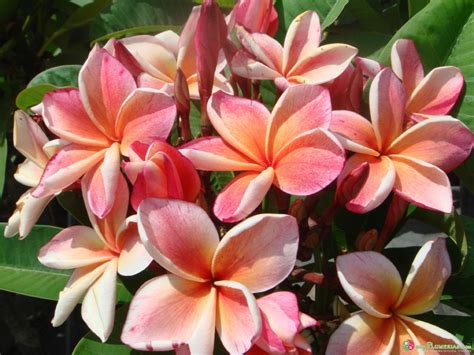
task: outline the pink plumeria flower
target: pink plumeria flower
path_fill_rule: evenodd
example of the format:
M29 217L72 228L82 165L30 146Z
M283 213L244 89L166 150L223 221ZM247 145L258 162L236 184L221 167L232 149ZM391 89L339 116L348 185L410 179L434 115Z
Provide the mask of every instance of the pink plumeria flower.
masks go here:
M137 350L161 351L188 347L191 354L212 354L216 327L224 346L231 354L242 353L248 350L261 333L262 321L259 309L253 293L263 292L274 287L287 277L294 267L298 245L298 227L294 218L287 215L272 215L266 214L254 216L232 228L221 240L213 223L204 210L193 204L184 201L149 198L143 201L138 210L138 222L140 237L145 247L155 260L170 273L150 280L137 291L131 303L121 337L122 342Z
M244 171L232 180L217 197L214 207L214 213L221 220L227 222L239 221L249 215L261 202L273 184L288 194L307 195L318 192L332 182L340 173L344 160L344 151L332 134L327 131L331 117L331 104L327 89L314 85L301 85L290 88L280 97L271 114L263 104L256 101L230 96L220 92L213 95L208 105L209 118L220 137L204 137L193 141L183 146L180 151L191 160L198 170L219 171Z
M184 27L180 36L171 31L165 31L155 36L143 35L128 37L120 40L134 57L141 67L143 73L138 76L138 82L140 87L149 87L165 91L171 95L174 95L174 87L177 70L179 67L183 72L188 84L189 94L192 99L199 99L198 80L196 61L196 53L194 41L194 36L199 18L201 6L196 6L193 9ZM227 79L221 73L227 64L223 55L221 55L215 72L213 92L221 90L233 95L233 90ZM107 47L108 51L112 51L112 42Z
M235 24L242 26L250 33L265 33L272 37L277 33L279 24L278 15L272 0L239 0L233 9L229 16L229 30L231 30Z
M315 12L307 11L296 17L291 24L288 30L283 48L275 39L267 35L258 33L249 33L242 28L238 28L237 33L244 49L239 51L234 57L231 65L234 73L246 78L258 80L274 80L278 88L282 91L292 85L305 83L312 84L321 84L331 81L343 73L357 53L357 49L348 45L340 44L329 44L320 47L321 33L319 18Z
M46 94L41 105L43 119L47 127L61 139L70 142L49 160L41 180L32 195L39 198L61 191L85 175L89 184L85 185L89 205L94 214L99 217L106 216L114 203L120 171L120 163L121 155L128 156L130 145L136 141L148 144L156 140L166 140L174 123L176 111L173 99L168 95L154 89L137 88L134 78L119 61L102 48L94 47L79 74L79 89L68 88L55 90Z
M13 177L22 184L31 187L20 198L16 204L16 208L13 214L9 219L4 231L5 237L12 237L18 233L20 240L27 236L41 215L47 204L53 199L55 195L51 194L38 198L32 196L33 189L39 182L49 159L65 144L58 140L49 141L46 135L35 121L23 111L17 110L14 116L14 130L13 134L14 146L22 155L26 157L25 161L19 165Z
M317 326L317 321L305 314L299 311L297 299L293 293L281 291L272 293L256 300L262 315L262 332L259 339L247 354L252 355L272 353L285 354L311 354L311 347L308 341L298 333L307 328Z
M330 338L326 353L330 355L349 354L393 354L402 352L404 342L409 341L416 345L425 346L427 342L459 346L457 353L469 354L460 340L450 333L431 324L409 317L430 311L437 305L446 281L451 273L451 266L444 239L439 238L434 241L426 242L416 255L404 284L399 273L393 264L382 254L370 251L352 253L337 257L336 262L338 276L342 286L347 294L362 311L356 313L340 325Z
M346 149L355 153L347 161L338 181L339 184L355 169L365 163L369 163L369 176L356 197L346 203L346 208L357 213L365 213L379 206L392 191L408 202L421 207L449 213L452 209L452 195L450 182L446 174L457 166L469 156L474 140L471 132L462 122L449 116L432 117L403 131L406 96L403 85L390 69L385 68L375 78L370 89L370 108L372 123L356 113L348 111L333 111L330 129L336 133L342 144Z
M186 158L174 147L164 142L158 141L148 145L137 142L133 143L130 148L129 162L123 162L124 170L133 187L133 191L131 197L131 205L136 211L141 201L148 197L173 198L187 201L194 202L199 194L201 185L199 176L191 162Z
M75 269L70 278L64 290L60 292L59 298L52 323L56 327L63 323L83 297L82 306L82 317L90 329L105 343L113 328L116 302L116 291L117 273L125 276L129 276L137 274L146 268L152 260L139 239L135 215L126 219L129 195L125 178L121 176L118 181L116 204L105 219L99 219L92 213L84 192L84 200L93 228L82 226L73 226L65 229L58 234L40 250L38 258L43 265L58 269ZM87 183L83 179L83 185Z
M425 76L422 64L413 41L406 39L399 39L394 43L391 53L391 63L394 72L402 81L407 93L406 110L407 117L417 122L424 120L432 116L443 116L449 113L456 102L463 88L463 77L459 69L453 66L438 67L434 69Z

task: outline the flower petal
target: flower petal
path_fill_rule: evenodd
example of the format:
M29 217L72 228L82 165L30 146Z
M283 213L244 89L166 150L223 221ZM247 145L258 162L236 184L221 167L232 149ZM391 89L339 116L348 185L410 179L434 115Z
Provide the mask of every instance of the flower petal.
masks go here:
M406 39L398 39L393 45L391 51L391 62L393 71L403 83L408 95L411 95L417 86L424 77L424 70L414 43L412 40Z
M446 281L451 273L451 265L449 256L446 247L446 241L442 238L437 238L436 240L425 243L417 254L412 264L408 275L398 300L395 306L397 313L408 315L412 315L424 313L433 309L438 303Z
M265 162L265 154L264 139L269 121L270 113L264 105L257 101L247 99L228 95L222 92L218 92L212 96L208 104L208 112L210 121L216 130L225 142L255 161L262 164Z
M260 214L247 219L228 231L217 247L212 264L213 278L219 280L230 280L238 282L247 287L252 293L265 291L277 285L288 276L295 264L298 241L298 228L295 218L285 215Z
M272 80L277 78L281 76L279 72L256 60L252 58L249 54L242 50L239 50L234 56L231 63L231 67L233 72L238 75L242 77L251 79L256 80Z
M338 256L336 260L337 273L342 286L348 295L362 310L375 317L384 318L391 317L392 307L398 299L402 288L402 281L399 273L393 264L382 254L370 251L365 252L355 252L344 255Z
M128 218L125 229L120 232L118 239L122 241L120 248L120 255L118 261L118 274L125 276L132 276L137 274L146 269L153 259L146 250L139 237L138 228L136 222L129 219Z
M137 350L156 351L173 350L188 343L191 353L212 353L215 333L216 291L210 284L190 281L172 274L168 274L150 280L143 285L136 293L131 303L121 337L122 342Z
M218 235L213 223L203 209L191 203L177 200L169 200L150 198L143 201L138 210L138 222L140 237L146 249L158 263L169 271L181 277L195 281L208 280L211 276L211 264L213 255L219 241Z
M301 85L288 88L279 99L274 108L271 115L269 128L266 133L266 155L269 160L277 155L278 153L287 143L301 134L316 128L321 128L325 129L329 128L331 117L331 105L329 91L325 88L315 85Z
M370 105L370 112L375 135L378 142L379 150L383 150L387 148L393 140L399 136L402 132L404 119L404 111L406 100L406 94L402 84L389 68L385 68L377 74L372 83L370 90L370 95L369 99Z
M357 213L365 213L374 209L380 205L388 196L392 190L394 186L396 175L394 166L391 160L384 156L380 157L376 157L360 154L353 154L346 162L342 172L338 179L338 187L350 173L365 163L369 163L369 171L367 179L361 188L357 196L346 204L346 208L351 211Z
M133 142L138 141L145 144L150 144L156 140L166 140L171 130L175 120L176 114L176 107L173 99L169 95L153 89L141 88L134 91L125 101L118 114L116 129L116 135L123 138L120 147L122 154L127 156L129 147Z
M44 152L42 148L49 140L46 135L41 129L40 126L23 111L17 110L14 115L14 121L13 140L15 148L25 157L41 167L47 164L48 157Z
M443 116L441 117L432 117L413 126L407 130L394 141L388 149L387 154L397 154L419 159L425 162L436 166L446 172L450 172L469 156L474 140L474 136L466 126L460 121L449 116Z
M238 175L230 181L217 197L213 209L214 213L221 221L228 222L233 222L240 221L254 211L262 201L272 184L274 179L274 169L270 167L260 173L254 172L245 172Z
M218 287L217 292L217 314L216 325L218 333L223 344L227 351L232 354L243 353L247 351L257 339L260 334L262 326L262 322L259 310L255 299L251 292L244 286L237 282L229 281L217 281L213 284Z
M17 166L17 169L14 175L14 179L25 186L34 187L40 182L44 169L40 167L30 159L26 159L25 161Z
M448 213L452 211L453 205L451 187L448 177L442 170L435 166L414 158L400 155L389 155L392 161L396 171L396 178L394 186L394 191L398 193L402 198L409 202L421 207Z
M325 353L329 355L350 354L391 354L395 341L395 329L393 319L382 319L371 316L365 312L361 312L344 321L336 330L332 335L330 339Z

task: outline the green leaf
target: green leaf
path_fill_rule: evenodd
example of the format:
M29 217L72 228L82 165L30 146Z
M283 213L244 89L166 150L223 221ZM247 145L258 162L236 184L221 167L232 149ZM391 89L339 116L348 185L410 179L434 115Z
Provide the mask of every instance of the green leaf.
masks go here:
M42 84L48 84L53 85L57 87L78 87L78 75L82 65L64 65L47 69L37 75L29 82L28 87L36 86Z
M5 181L6 170L6 166L8 150L8 143L6 138L3 138L0 144L0 199L2 198L4 189Z
M423 321L437 326L448 331L453 334L461 340L465 344L470 344L474 336L474 326L473 328L474 319L471 317L454 316L444 315L438 315L431 312L420 315L414 316L418 319ZM453 353L459 353L453 350L452 350ZM444 345L442 344L433 344L436 345ZM425 353L430 353L430 350Z
M392 29L388 21L383 17L381 13L372 7L370 3L366 0L351 0L349 4L349 8L363 30L369 31L373 31L383 33L392 33Z
M82 195L80 190L76 189L76 190L67 191L60 194L56 198L60 205L66 210L79 222L83 225L89 226L91 225L89 219Z
M466 82L465 93L458 104L453 115L461 120L474 131L474 63L472 59L474 55L474 17L473 10L474 6L472 0L432 0L429 4L408 21L394 36L386 46L380 56L380 62L387 65L390 61L390 54L393 43L400 38L408 38L414 41L423 63L426 73L434 67L446 65L453 65L459 67L463 74Z
M471 153L469 157L457 168L455 169L455 173L461 180L464 186L472 192L470 193L474 193L474 153Z
M410 19L412 17L426 6L430 1L431 0L408 0L408 10Z
M237 0L216 0L217 4L222 8L231 8L235 5L236 1ZM203 2L203 0L193 0L194 3L198 4L202 4Z
M42 101L45 94L50 91L57 89L57 87L53 85L47 84L41 84L29 87L25 89L19 93L16 99L16 104L18 108L25 110L29 109L29 108L38 104Z
M218 194L234 177L234 173L232 172L211 172L210 179L213 191Z

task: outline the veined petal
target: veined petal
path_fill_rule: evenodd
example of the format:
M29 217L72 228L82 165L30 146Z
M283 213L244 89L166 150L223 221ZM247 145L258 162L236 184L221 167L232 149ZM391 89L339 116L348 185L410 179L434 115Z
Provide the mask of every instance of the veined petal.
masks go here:
M460 121L449 116L444 116L438 117L434 116L411 127L400 135L390 146L387 151L387 154L396 154L415 158L436 166L446 172L450 172L469 156L474 140L474 136L466 126Z
M238 175L228 183L224 189L219 194L216 199L213 209L215 215L221 220L225 222L236 222L241 220L247 216L258 207L269 190L274 180L274 169L270 167L260 173L254 172L245 172Z
M364 312L361 312L351 317L345 321L338 327L329 340L328 346L325 353L329 355L352 354L382 354L387 355L391 354L395 341L396 336L394 322L392 318L384 319L374 317Z
M452 211L453 205L451 187L449 180L445 172L435 166L421 160L401 155L389 155L392 161L396 171L396 179L394 185L394 190L405 200L421 207L448 213Z
M254 296L245 286L233 281L217 281L213 283L217 288L217 314L216 325L218 333L223 344L227 351L232 354L243 353L249 349L261 333L262 323L260 312Z
M179 151L192 162L195 168L199 170L210 171L261 171L263 168L235 149L226 143L219 137L201 137L190 142L180 147Z
M41 129L40 126L23 111L17 110L14 115L14 119L13 140L15 148L24 156L34 162L39 166L45 166L48 160L48 156L44 152L42 148L49 140L46 135Z
M407 91L407 95L411 95L417 86L424 77L424 70L414 43L412 40L406 39L398 39L393 45L391 51L391 62L393 71L403 83Z
M46 93L43 100L43 109L42 113L44 121L49 130L61 138L70 142L85 146L108 147L110 143L109 139L98 129L88 116L81 99L79 90L74 88L65 88Z
M353 154L346 162L342 172L338 179L338 186L344 181L345 177L364 163L369 163L369 171L367 179L356 197L346 204L346 208L355 213L365 213L374 209L380 205L388 196L393 189L396 177L395 169L394 165L390 159L384 156L378 157L360 154Z
M399 273L393 264L386 257L379 253L370 251L364 252L355 252L344 255L338 256L336 260L337 273L342 286L354 303L359 306L362 310L375 317L382 318L390 318L392 310L391 307L396 303L402 289L402 281Z
M369 96L371 118L374 132L378 142L379 151L387 148L395 138L396 138L402 133L404 118L404 111L406 100L406 94L402 84L389 68L385 68L374 78L370 90L370 98Z
M252 293L265 291L275 286L288 276L295 264L298 241L298 228L295 218L285 215L260 214L247 219L228 231L217 247L212 264L213 278L219 280L230 280L238 282L247 287Z
M103 273L94 283L87 292L82 303L81 314L83 319L89 328L104 342L107 340L114 326L114 322L116 298L117 264L117 257L108 262Z
M211 96L208 105L208 112L210 121L225 142L252 159L258 163L263 164L265 161L265 144L264 139L269 121L270 113L264 105L257 101L232 96L219 92Z
M457 67L448 66L433 69L419 84L412 93L407 103L406 110L410 113L419 113L429 115L447 115L457 101L464 84L463 76Z
M168 274L153 279L145 283L136 293L131 303L121 337L122 342L135 349L150 351L173 350L188 343L191 352L200 351L200 353L212 353L215 333L216 291L210 284L190 281L172 274Z
M438 303L446 281L451 273L451 265L449 256L446 247L446 241L442 238L437 238L436 240L425 243L417 254L412 264L408 275L398 300L395 306L396 312L400 314L411 315L419 314L427 312L434 308Z
M272 112L268 128L266 132L266 147L265 147L267 159L270 160L277 155L280 150L290 141L301 134L316 128L328 129L331 118L331 103L328 89L315 85L302 85L288 88L279 99Z
M282 74L277 71L258 61L252 58L249 54L242 50L239 50L234 56L232 60L231 65L232 71L236 74L245 78L256 80L272 80L282 76Z
M169 200L150 198L142 202L138 211L138 224L140 237L145 247L150 254L158 263L169 271L181 277L198 282L210 279L211 275L211 264L213 255L219 241L218 235L213 223L203 209L191 203L177 200Z

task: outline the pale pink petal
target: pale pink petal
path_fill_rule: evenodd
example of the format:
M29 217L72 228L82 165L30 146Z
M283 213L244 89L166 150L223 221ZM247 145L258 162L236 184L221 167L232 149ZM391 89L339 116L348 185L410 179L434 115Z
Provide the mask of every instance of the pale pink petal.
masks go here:
M331 336L326 350L326 354L331 355L354 354L391 354L395 341L396 336L394 322L392 318L384 319L373 317L363 311L344 321Z
M43 174L44 168L39 166L30 159L26 159L25 161L17 166L17 169L14 175L15 180L24 185L31 187L35 187L40 182L42 174Z
M406 101L406 94L402 84L389 68L387 68L378 73L371 84L369 102L370 100L370 112L375 135L377 139L379 149L382 150L386 149L394 139L398 137L402 132L404 119L404 109Z
M179 151L192 162L196 169L208 171L261 171L263 168L238 151L228 145L219 137L201 137L190 142L180 147Z
M104 218L112 209L116 197L118 182L121 176L120 167L120 159L119 144L115 142L110 148L106 150L103 161L94 168L87 172L83 179L84 181L83 187L87 192L87 202L89 207L93 214L100 218Z
M219 194L216 199L213 209L215 215L221 220L225 222L236 222L243 219L256 209L263 199L273 183L274 177L274 169L270 167L260 173L254 172L245 172L238 175L228 183L224 189Z
M87 60L83 66L79 74L79 90L84 107L91 119L100 130L108 137L112 139L116 138L114 129L118 113L123 102L136 87L135 80L129 71L115 58L110 55L107 51L96 46L92 49Z
M416 256L412 264L396 306L395 304L396 312L400 314L411 315L419 314L427 312L433 309L438 303L446 281L451 273L451 265L449 256L446 247L446 241L442 238L437 238L436 240L425 243Z
M23 111L17 110L14 115L13 143L15 147L21 154L37 164L38 165L46 165L48 159L47 155L43 152L42 148L49 140L46 135L41 129L40 126Z
M457 101L464 84L463 76L457 67L448 66L436 68L429 73L419 84L410 96L406 109L410 113L419 113L429 115L443 115L448 114Z
M330 130L335 133L337 137L345 149L358 153L377 156L379 155L378 151L377 142L373 128L369 121L355 112L341 110L341 111L332 111L332 117L330 126Z
M128 71L132 74L134 78L137 78L143 71L142 67L135 58L125 46L121 41L112 38L105 44L103 48L105 49L121 62Z
M146 249L160 265L175 274L190 280L201 281L211 279L211 261L219 240L217 232L212 222L204 210L191 203L177 200L169 200L150 198L143 201L138 210L138 222L140 237Z
M138 141L145 144L149 144L156 140L166 140L173 126L176 115L176 107L173 99L168 95L153 89L146 89L142 88L134 91L125 101L119 112L116 127L116 135L122 139L120 148L123 155L128 155L128 151L129 147L133 142Z
M247 219L231 229L224 237L217 248L212 262L213 278L219 280L230 280L238 282L245 286L252 292L262 292L274 287L286 278L293 268L296 260L296 254L298 247L298 228L295 218L285 215L260 214Z
M104 263L99 265L96 264L87 266L74 270L65 287L59 294L59 298L55 310L54 316L52 322L53 327L57 327L64 323L75 307L80 301L82 297L93 283L100 277L107 267L108 263Z
M82 302L81 314L84 321L91 330L104 342L107 340L112 330L114 325L116 298L117 266L117 259L115 258L108 262L103 273L88 290Z
M269 0L242 0L237 2L231 14L234 18L235 22L245 27L250 32L266 32L269 26L269 22L273 7L273 1Z
M283 67L285 74L289 71L299 62L307 57L311 53L319 47L321 36L321 31L319 18L316 12L312 11L307 11L294 18L290 25L287 32L284 44Z
M369 171L367 179L356 197L346 204L346 208L355 213L365 213L374 209L380 205L388 196L392 190L395 182L396 175L394 166L390 159L384 156L378 157L360 154L353 154L346 162L342 172L338 179L339 186L349 174L354 170L358 168L364 163L369 163Z
M171 274L167 274L153 279L145 283L136 293L131 303L121 337L122 342L137 350L156 351L173 350L188 343L191 353L212 353L215 333L216 291L210 284L190 281Z
M350 64L352 60L357 54L357 48L343 44L329 44L318 48L306 56L301 58L298 64L286 73L286 76L290 82L298 83L319 84L326 83L336 78L343 73Z
M398 39L393 45L391 51L391 62L393 71L403 83L408 95L411 95L424 76L424 70L414 43L412 40L406 39Z
M120 245L120 255L118 261L118 274L125 276L132 276L146 269L153 259L149 253L146 250L139 237L136 221L127 220L126 227L120 233L117 239L122 240L122 245Z
M434 116L411 127L407 130L394 141L388 149L387 154L397 154L418 159L436 166L446 172L450 172L469 156L474 140L474 136L466 126L460 121L449 116L444 116L438 117Z
M78 180L104 158L105 150L99 150L84 147L73 144L69 144L63 148L51 158L46 166L40 182L32 193L33 197L41 197L58 192L67 187Z
M255 299L251 292L244 286L237 282L229 281L217 281L214 283L217 288L217 312L216 327L221 340L227 351L232 354L243 353L247 351L257 339L261 332L262 324L261 316Z
M393 264L382 254L370 251L364 252L355 252L337 257L336 262L338 276L342 286L352 301L364 311L375 317L383 318L387 318L391 316L392 308L395 304L399 296L402 289L402 281L399 273Z
M215 93L219 91L222 91L227 94L231 95L235 94L234 93L233 89L228 79L223 75L219 73L216 73L214 79L214 84L212 89L212 93ZM188 89L189 91L189 95L192 100L200 100L199 92L198 75L194 74L187 78Z
M137 83L139 88L149 88L158 90L166 93L173 96L174 94L174 83L172 82L164 81L160 79L154 77L147 73L142 73L138 76L137 81Z
M361 69L362 74L368 78L373 78L383 69L383 65L374 60L362 57L356 57L354 60L357 68Z
M309 195L317 192L323 189L338 177L344 165L345 157L344 151L334 136L326 130L316 129L311 132L305 133L290 141L278 154L274 159L273 164L275 171L275 179L274 184L285 192L294 195Z
M390 156L396 171L396 180L394 184L394 191L398 193L403 199L418 206L443 212L448 213L452 211L453 205L451 187L449 180L445 172L435 166L417 159L399 155L392 155Z
M258 61L252 58L252 56L243 50L239 50L234 56L231 63L231 67L233 72L238 75L242 77L251 79L256 80L272 80L282 76L278 71L277 71Z
M331 105L329 91L325 88L315 85L302 85L288 88L279 99L274 108L271 115L269 128L266 133L266 155L269 160L276 155L290 141L301 134L316 128L321 128L328 129L331 118Z
M208 112L210 121L225 142L259 163L265 162L264 140L270 115L268 109L260 102L243 98L231 96L219 91L210 98L208 105Z
M169 30L158 33L154 36L161 44L164 47L174 54L178 54L180 36L176 33L170 30Z

